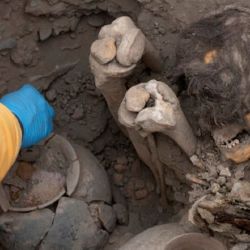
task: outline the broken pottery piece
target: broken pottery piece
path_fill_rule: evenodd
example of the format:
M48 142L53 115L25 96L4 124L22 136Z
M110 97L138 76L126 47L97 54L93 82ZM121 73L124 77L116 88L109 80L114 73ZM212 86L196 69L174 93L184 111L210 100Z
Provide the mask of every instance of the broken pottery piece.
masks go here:
M36 250L41 241L48 231L52 224L54 218L54 214L51 210L47 209L42 210L34 211L27 213L18 213L10 212L1 214L0 219L0 240L2 249L23 250L27 249L32 250Z
M67 189L67 194L71 195L74 191L78 183L80 174L80 166L75 151L69 142L63 136L55 135L42 144L35 147L39 147L39 155L35 160L28 157L31 161L29 162L19 161L9 174L4 182L6 193L10 203L9 211L14 211L25 212L44 208L52 204L62 197Z
M94 155L88 150L78 145L74 145L74 148L77 154L79 160L80 166L80 176L78 184L75 190L72 195L72 197L83 200L88 203L95 201L102 201L107 203L111 203L111 189L107 174L103 167L100 164Z
M118 249L121 250L130 250L134 249L139 250L184 250L212 250L226 250L226 248L222 243L217 240L210 237L208 235L194 232L189 226L185 226L180 224L176 224L168 224L152 227L137 235L131 239L123 246Z
M71 198L62 197L60 200L56 210L56 214L52 225L43 241L39 249L43 250L52 249L72 249L76 250L87 249L102 249L107 242L108 238L108 233L102 229L98 227L94 219L91 215L87 204L83 201Z

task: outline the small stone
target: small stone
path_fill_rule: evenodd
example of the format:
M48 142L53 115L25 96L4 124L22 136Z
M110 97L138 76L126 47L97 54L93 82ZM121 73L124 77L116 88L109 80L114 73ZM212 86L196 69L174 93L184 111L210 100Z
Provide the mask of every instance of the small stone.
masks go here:
M107 231L111 233L114 229L116 224L116 218L115 213L111 206L104 204L100 204L98 208L98 212L99 218L103 226Z
M109 37L94 41L91 47L91 55L101 64L106 64L110 62L115 58L116 54L116 50L115 39L110 37Z
M52 34L52 25L49 23L44 23L40 26L39 31L39 39L42 41L44 41L48 39Z
M93 14L87 17L89 18L87 20L88 24L94 27L98 27L96 28L103 26L105 22L104 16L103 15Z
M50 89L50 90L46 92L46 97L48 101L52 102L56 99L57 95L56 90L54 89Z
M236 200L240 200L242 202L250 202L250 183L246 181L240 181L236 183L233 186L232 190L230 194L231 197Z
M115 163L114 168L117 173L122 173L126 171L127 167L128 166L120 164L116 164Z
M212 224L214 223L214 219L215 219L213 214L207 210L202 208L198 207L198 209L197 209L202 219L204 219L208 224Z
M136 181L135 179L134 188L136 191L139 190L144 189L145 185L144 181L140 179L137 179Z
M217 193L220 189L220 185L216 183L213 183L211 186L211 192L213 193Z
M126 156L120 156L122 157L118 157L116 161L117 161L118 164L127 165L128 164L128 160Z
M114 173L113 176L113 181L115 185L119 186L123 186L124 182L123 184L124 179L124 175L119 173Z
M79 120L83 118L84 114L83 108L81 107L77 107L74 112L72 116L73 119L75 120Z
M222 176L231 177L231 173L229 169L227 168L222 168L220 171L220 175Z
M127 225L129 220L129 217L128 212L125 206L121 204L114 204L113 207L113 209L116 215L118 223L121 225Z
M220 176L217 180L217 183L221 186L225 184L226 182L226 178L224 176Z
M147 189L143 189L139 190L135 192L135 197L138 201L139 200L146 198L148 196L148 192Z
M0 43L0 51L4 50L9 49L15 48L17 44L16 39L12 38L8 38L10 39L1 40Z

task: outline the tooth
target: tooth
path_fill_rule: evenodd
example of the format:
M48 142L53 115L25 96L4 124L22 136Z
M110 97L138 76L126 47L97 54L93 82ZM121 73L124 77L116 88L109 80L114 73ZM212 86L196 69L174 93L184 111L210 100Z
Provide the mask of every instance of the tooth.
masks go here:
M235 139L235 143L238 144L241 142L237 139Z

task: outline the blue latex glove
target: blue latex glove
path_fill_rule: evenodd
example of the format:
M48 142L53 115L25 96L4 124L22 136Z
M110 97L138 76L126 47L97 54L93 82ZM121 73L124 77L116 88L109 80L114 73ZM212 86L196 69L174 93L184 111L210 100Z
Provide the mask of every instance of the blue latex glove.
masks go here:
M54 109L50 106L43 96L39 92L39 91L32 86L26 83L23 87L16 91L8 94L4 96L0 99L0 102L8 108L19 120L22 126L23 130L22 147L24 148L29 147L39 142L43 139L47 137L53 130L53 119L55 115Z

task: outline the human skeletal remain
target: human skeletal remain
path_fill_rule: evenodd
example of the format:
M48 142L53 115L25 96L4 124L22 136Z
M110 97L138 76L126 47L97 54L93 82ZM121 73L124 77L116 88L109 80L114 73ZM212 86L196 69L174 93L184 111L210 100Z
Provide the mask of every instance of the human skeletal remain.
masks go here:
M249 115L248 113L245 117L246 124L241 125L239 124L232 124L222 127L224 128L214 130L213 133L213 137L216 144L220 150L223 155L228 159L232 160L236 163L239 163L244 162L250 159L250 136L248 132L249 128Z
M101 30L98 37L99 39L92 44L90 58L90 65L95 78L96 87L100 90L103 95L114 118L119 126L118 117L118 110L126 91L126 77L131 75L137 64L142 58L152 70L159 70L161 67L161 61L159 55L150 43L129 17L120 17L114 21L111 25L104 26ZM157 151L152 140L148 141L139 134L136 130L120 126L123 132L129 137L135 148L139 156L142 160L151 170L157 183L161 186L162 201L165 203L164 185L162 181L160 181L160 174L158 170L160 165L157 154ZM106 52L102 52L105 47ZM113 56L115 52L117 56Z
M119 120L124 126L137 129L144 137L152 133L162 133L168 136L176 142L190 158L194 155L196 148L196 138L193 133L191 128L186 119L184 114L181 109L179 102L174 92L165 83L154 80L152 80L146 83L142 83L131 88L127 92L119 110Z

